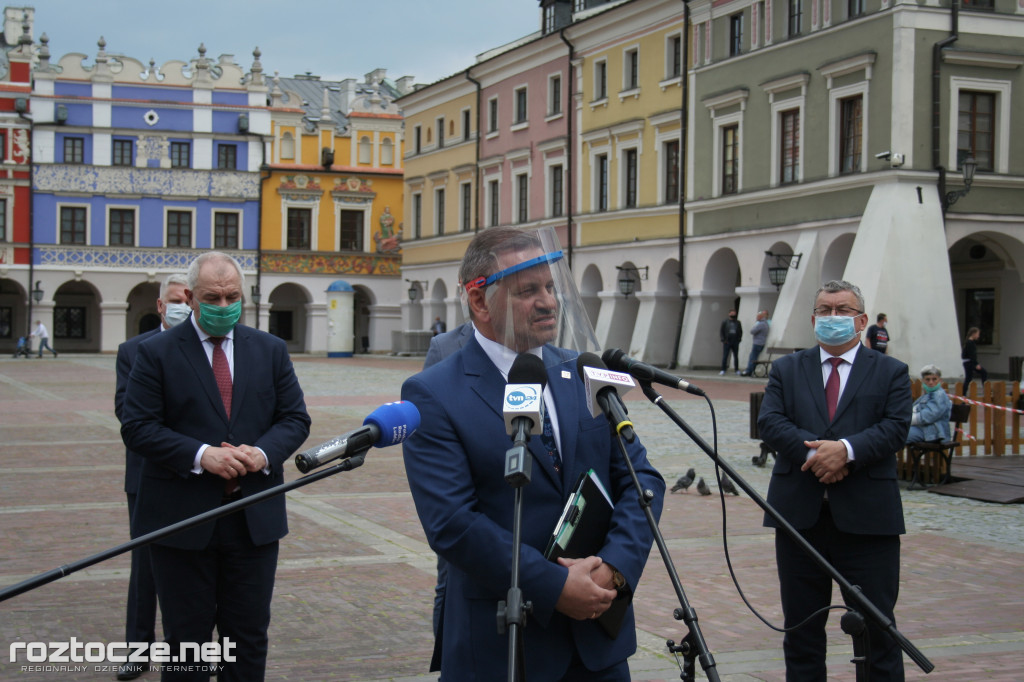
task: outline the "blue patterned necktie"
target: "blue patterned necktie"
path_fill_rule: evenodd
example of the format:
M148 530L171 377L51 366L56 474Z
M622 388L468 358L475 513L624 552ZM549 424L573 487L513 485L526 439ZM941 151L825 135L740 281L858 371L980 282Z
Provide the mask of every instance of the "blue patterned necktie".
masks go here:
M549 456L556 471L560 473L562 464L554 434L553 429L548 410L545 408L543 416L543 430L541 436L541 441Z

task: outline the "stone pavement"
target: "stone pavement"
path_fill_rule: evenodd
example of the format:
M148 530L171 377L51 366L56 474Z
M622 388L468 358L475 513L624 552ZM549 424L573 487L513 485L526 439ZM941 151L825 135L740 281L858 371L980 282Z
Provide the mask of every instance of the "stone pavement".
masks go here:
M271 628L268 680L389 680L425 682L430 650L434 557L425 542L406 485L400 448L372 449L363 467L308 485L289 494L290 535L282 541ZM0 585L5 587L128 541L127 516L122 488L123 450L113 409L114 357L63 354L58 359L0 359ZM937 666L927 677L907 658L907 680L1024 680L1024 505L1001 506L913 491L903 492L909 533L904 537L901 595L896 614L899 630ZM668 496L660 527L689 602L698 613L702 630L723 682L782 681L781 635L768 628L745 606L728 572L726 549L743 595L773 625L781 621L771 533L761 527L761 510L747 497L701 497L692 491ZM79 672L24 671L9 658L12 642L122 641L128 558L124 554L0 603L0 678L32 681L113 679L113 674L92 663ZM366 356L343 360L301 355L294 360L313 421L308 447L356 427L378 405L397 398L402 380L419 369L421 359ZM687 376L707 390L714 404L714 420L704 400L666 389L666 399L708 443L716 442L723 457L763 496L770 472L750 464L758 444L750 439L748 397L765 381L701 372ZM665 650L665 639L681 640L686 630L671 615L679 603L656 548L635 597L641 650L630 661L634 680L679 680L679 667ZM669 483L692 466L718 492L710 459L636 390L626 399L638 433ZM849 643L834 617L830 622L830 680L854 680ZM289 480L300 475L290 466Z

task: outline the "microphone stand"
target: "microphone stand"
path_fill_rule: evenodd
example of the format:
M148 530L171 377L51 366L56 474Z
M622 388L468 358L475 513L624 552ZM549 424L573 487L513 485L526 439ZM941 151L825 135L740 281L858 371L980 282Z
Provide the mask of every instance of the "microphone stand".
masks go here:
M186 529L217 519L275 496L283 494L340 472L355 469L364 463L366 450L343 460L331 467L224 505L149 533L99 553L62 566L0 590L0 602L62 578L83 569Z
M526 678L525 652L520 629L526 627L526 617L534 608L534 603L522 601L522 591L519 587L519 551L522 545L522 487L530 481L533 465L525 444L529 437L528 431L521 424L515 438L515 442L505 454L505 480L515 490L512 508L512 582L505 600L498 602L498 635L509 633L509 655L508 682L523 682Z
M711 682L719 682L719 676L714 658L709 650L701 632L696 611L688 602L677 572L651 507L654 495L652 491L643 489L623 442L623 437L617 433L613 418L606 412L613 432L617 437L619 446L642 508L676 593L680 606L672 612L675 620L683 620L687 625L689 633L677 647L670 639L667 644L671 653L682 652L684 656L684 663L680 679L686 682L693 682L695 678L694 660L698 658L707 677Z
M859 587L851 584L787 521L771 506L725 461L676 413L652 387L650 381L638 381L646 397L657 406L675 423L760 507L777 523L779 528L791 538L824 571L840 586L843 595L857 606L841 618L842 629L853 638L856 679L860 682L868 682L868 667L867 662L868 636L862 613L866 615L877 627L887 633L925 673L930 673L935 667L895 626L861 591Z
M525 682L525 656L521 628L525 628L527 615L532 611L532 602L524 602L519 582L521 539L522 488L531 481L532 469L532 458L525 445L530 435L524 426L520 424L515 439L513 447L506 452L505 479L514 490L511 584L505 600L499 601L497 611L497 625L499 634L509 633L507 678L508 682Z

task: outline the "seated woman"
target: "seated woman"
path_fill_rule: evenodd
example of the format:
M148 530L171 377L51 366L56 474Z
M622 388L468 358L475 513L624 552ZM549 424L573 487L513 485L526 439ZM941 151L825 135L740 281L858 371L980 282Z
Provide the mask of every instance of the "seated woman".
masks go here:
M941 370L932 364L924 366L921 371L923 394L914 402L911 425L907 439L908 443L927 441L944 441L950 438L949 424L952 405L950 399L941 386Z

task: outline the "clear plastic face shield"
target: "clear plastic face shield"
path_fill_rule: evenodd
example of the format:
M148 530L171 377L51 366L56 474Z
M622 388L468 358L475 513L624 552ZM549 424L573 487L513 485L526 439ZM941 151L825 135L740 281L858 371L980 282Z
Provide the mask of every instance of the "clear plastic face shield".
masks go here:
M469 296L479 296L473 290L483 290L487 321L496 341L509 349L512 355L551 345L571 352L541 354L546 364L552 365L584 352L599 352L599 346L563 251L552 228L543 228L535 231L523 231L522 235L507 241L491 252L498 269L487 276L465 283L464 288Z

